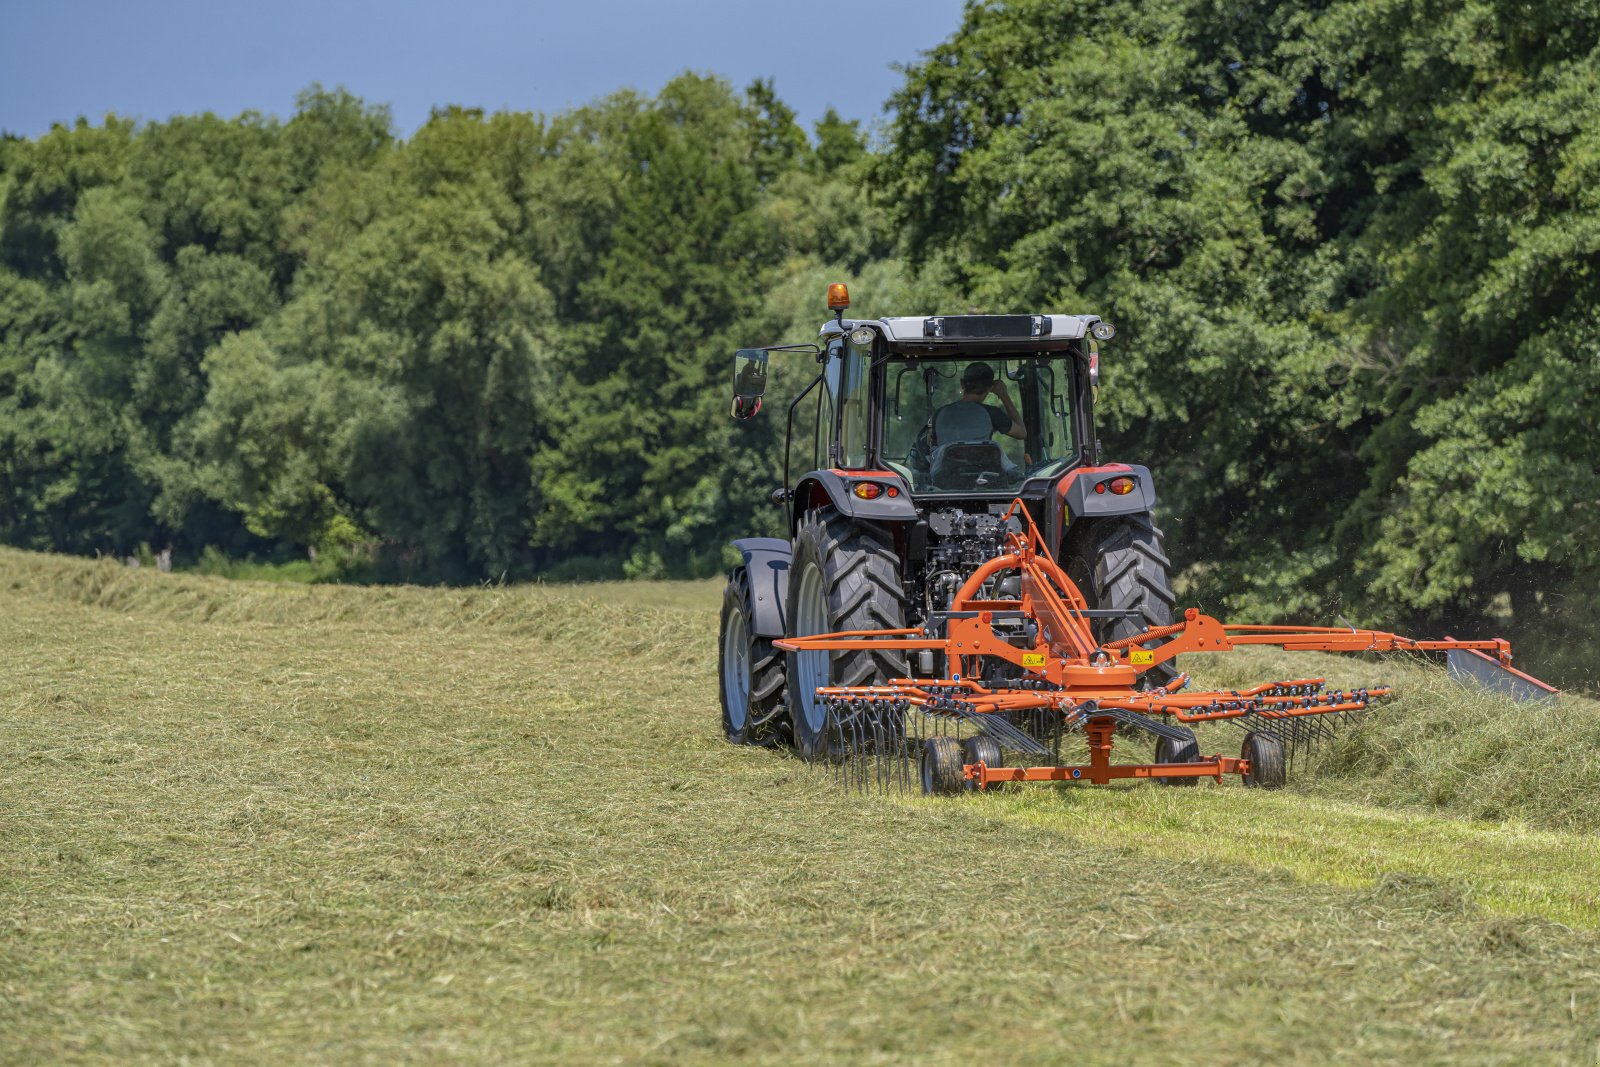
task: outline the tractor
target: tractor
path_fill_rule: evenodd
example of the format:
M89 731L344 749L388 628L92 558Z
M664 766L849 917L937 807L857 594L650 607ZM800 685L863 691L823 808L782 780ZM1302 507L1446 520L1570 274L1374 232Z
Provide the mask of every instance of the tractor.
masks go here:
M816 689L941 671L934 657L875 650L832 654L784 653L771 642L787 637L917 626L948 607L951 598L994 541L995 517L1019 498L1087 600L1096 637L1109 641L1170 624L1174 600L1167 558L1153 513L1156 486L1146 466L1104 462L1093 420L1101 343L1115 337L1113 326L1094 315L953 315L847 320L848 290L837 283L827 293L830 312L816 345L745 349L736 353L734 417L751 418L760 410L770 351L813 351L821 369L789 406L783 485L772 497L787 510L790 538L748 538L733 542L743 561L730 575L721 612L722 722L728 740L743 744L787 735L804 759L825 755L826 715ZM796 439L795 418L806 407L813 440ZM816 465L791 481L791 464L802 453ZM1167 682L1178 673L1169 663L1156 676Z
M844 765L864 755L876 762L861 784L919 779L924 793L947 793L1015 781L1151 778L1176 786L1236 773L1249 785L1281 785L1295 744L1316 740L1335 722L1388 695L1387 687L1328 693L1321 678L1271 682L1240 692L1191 692L1175 657L1262 643L1293 650L1449 652L1451 671L1535 700L1553 698L1555 690L1511 668L1505 641L1419 641L1373 630L1225 625L1190 608L1176 621L1169 563L1154 516L1156 486L1147 467L1105 460L1093 423L1102 344L1115 338L1113 325L1093 314L970 314L848 319L848 289L834 283L818 342L737 350L732 417L750 420L762 409L771 353L810 352L819 370L788 404L782 482L772 499L786 510L788 538L743 538L723 596L719 645L722 730L734 744L790 741L803 759ZM1228 721L1247 731L1240 758L1201 758L1192 725ZM1154 763L1111 764L1113 736L1132 732L1155 738ZM1088 740L1090 763L1064 764L1060 740L1075 733Z

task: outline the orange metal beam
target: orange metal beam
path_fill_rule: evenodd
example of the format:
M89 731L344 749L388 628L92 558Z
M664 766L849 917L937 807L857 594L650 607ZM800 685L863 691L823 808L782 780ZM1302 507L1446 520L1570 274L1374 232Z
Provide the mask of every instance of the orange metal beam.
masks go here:
M979 788L1010 782L1067 781L1087 780L1093 784L1104 784L1117 779L1209 777L1221 780L1225 775L1250 773L1251 766L1248 760L1219 756L1203 761L1179 764L1115 764L1097 769L1093 764L1085 765L990 768L983 764L965 765L964 770L966 778L975 782Z

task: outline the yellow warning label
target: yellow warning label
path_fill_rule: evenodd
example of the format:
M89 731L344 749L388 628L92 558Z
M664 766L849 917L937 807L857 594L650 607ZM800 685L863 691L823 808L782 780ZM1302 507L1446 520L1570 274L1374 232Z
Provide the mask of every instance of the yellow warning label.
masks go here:
M1022 656L1022 666L1027 667L1041 667L1045 666L1046 660L1046 655L1042 653L1024 653Z
M1148 665L1153 664L1153 651L1141 649L1130 649L1129 656L1130 663L1137 666Z

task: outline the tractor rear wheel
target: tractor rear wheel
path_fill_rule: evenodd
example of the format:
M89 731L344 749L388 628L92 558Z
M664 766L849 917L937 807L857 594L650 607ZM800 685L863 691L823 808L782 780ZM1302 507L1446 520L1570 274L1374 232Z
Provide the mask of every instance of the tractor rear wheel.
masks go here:
M1287 775L1284 745L1278 738L1266 733L1252 731L1246 734L1240 757L1251 764L1251 771L1243 776L1243 784L1247 787L1271 789L1279 788L1286 784Z
M1129 611L1124 616L1091 620L1094 637L1101 643L1138 635L1147 629L1171 624L1174 599L1170 578L1170 562L1162 549L1162 535L1147 513L1090 521L1082 531L1075 532L1065 555L1068 575L1079 588L1091 609ZM1179 675L1175 660L1168 660L1145 671L1141 677L1144 686L1166 686Z
M904 628L905 607L899 560L887 535L857 524L830 506L807 511L796 528L791 559L788 614L791 636L807 636L842 631ZM910 673L903 650L787 652L788 704L795 746L804 760L815 761L828 756L828 739L833 732L829 708L815 693L818 687L874 685Z
M720 689L723 731L727 739L734 744L762 743L768 739L784 684L783 658L770 639L755 634L750 578L743 566L731 570L724 594L720 630Z
M1187 739L1181 742L1163 735L1158 737L1155 750L1154 762L1158 764L1183 763L1198 762L1200 758L1198 743L1191 729L1185 731L1188 735ZM1172 776L1155 779L1164 785L1177 787L1195 785L1199 780L1194 777Z

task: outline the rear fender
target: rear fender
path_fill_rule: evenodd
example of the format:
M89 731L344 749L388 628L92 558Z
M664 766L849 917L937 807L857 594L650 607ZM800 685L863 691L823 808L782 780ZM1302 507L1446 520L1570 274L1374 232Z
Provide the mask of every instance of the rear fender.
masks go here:
M1046 535L1052 545L1060 545L1070 529L1082 520L1153 512L1156 500L1153 478L1148 468L1141 465L1107 464L1102 466L1078 468L1067 473L1056 487L1054 497L1056 504L1046 521ZM1119 476L1130 477L1135 483L1133 491L1124 495L1095 491L1095 487Z
M743 564L749 575L752 599L752 620L756 636L773 638L785 636L786 605L791 551L790 542L779 538L746 538L731 542L743 557Z
M829 469L809 472L795 488L791 529L806 511L819 506L830 505L843 515L860 521L887 524L915 522L918 516L908 485L897 472L886 470L846 470ZM885 490L874 499L864 499L855 495L854 487L861 483L875 483ZM890 487L897 491L895 496L887 495Z

